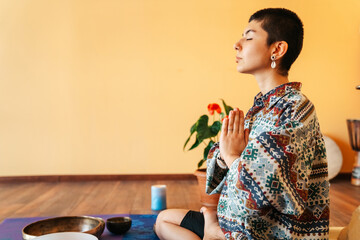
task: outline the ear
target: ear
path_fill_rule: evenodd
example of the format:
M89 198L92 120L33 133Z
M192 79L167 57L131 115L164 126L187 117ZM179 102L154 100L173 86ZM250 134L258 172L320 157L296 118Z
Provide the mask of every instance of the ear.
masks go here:
M275 56L277 60L283 57L287 51L288 50L288 46L287 42L283 41L278 41L274 43L273 42L273 47L271 56L274 55L275 55Z

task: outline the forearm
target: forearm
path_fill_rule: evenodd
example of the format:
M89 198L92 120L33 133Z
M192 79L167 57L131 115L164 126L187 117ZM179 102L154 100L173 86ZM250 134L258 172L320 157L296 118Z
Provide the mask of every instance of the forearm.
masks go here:
M220 193L224 184L226 175L227 175L228 169L223 159L221 159L219 149L216 149L213 154L212 158L208 159L207 164L207 175L206 192L209 194Z

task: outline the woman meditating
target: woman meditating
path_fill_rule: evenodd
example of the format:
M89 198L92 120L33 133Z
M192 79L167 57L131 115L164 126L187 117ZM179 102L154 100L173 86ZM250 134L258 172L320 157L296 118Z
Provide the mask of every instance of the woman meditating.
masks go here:
M314 106L308 98L301 93L301 82L289 82L288 71L302 49L303 41L303 24L296 14L288 10L277 8L261 10L252 15L242 37L235 45L238 72L254 75L260 89L254 100L254 104L245 117L242 111L237 108L230 112L229 118L223 121L220 140L210 151L207 162L207 183L206 190L208 194L221 193L217 211L203 207L199 212L177 209L171 209L161 212L156 220L155 230L160 239L291 239L295 240L306 239L328 239L329 225L329 186L327 174L327 162L324 142L316 115Z

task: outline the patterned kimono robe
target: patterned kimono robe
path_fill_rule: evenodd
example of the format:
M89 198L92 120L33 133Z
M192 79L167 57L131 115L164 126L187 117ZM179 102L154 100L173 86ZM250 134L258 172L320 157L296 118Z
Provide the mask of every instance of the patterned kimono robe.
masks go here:
M220 226L227 239L290 239L294 240L307 239L328 239L329 225L329 184L327 174L327 162L324 141L321 133L313 104L300 92L301 83L292 82L277 87L263 96L260 92L255 98L254 104L247 114L245 120L245 128L249 128L250 132L248 144L238 159L228 168L225 163L220 157L219 144L215 144L208 155L207 166L207 183L206 190L207 194L221 193L217 211Z

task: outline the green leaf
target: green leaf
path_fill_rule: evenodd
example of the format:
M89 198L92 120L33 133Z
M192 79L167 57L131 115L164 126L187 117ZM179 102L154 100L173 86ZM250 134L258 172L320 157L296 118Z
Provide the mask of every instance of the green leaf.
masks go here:
M197 126L195 122L195 125L194 123L190 130L190 133L193 134L197 129L196 130Z
M183 147L183 150L185 150L185 148L190 139L192 135L191 133L190 135L187 139Z
M201 159L198 164L198 168L200 168L203 164L205 161L204 159Z
M196 123L191 127L190 131L190 135L187 139L183 147L183 150L185 150L185 148L194 132L196 131Z
M211 131L214 135L215 133L215 137L217 135L221 128L221 123L219 121L215 121L210 128Z
M215 142L211 140L208 144L206 148L204 149L204 153L203 157L205 157L203 159L204 161L207 160L207 157L210 150L214 144Z
M230 106L226 105L225 101L222 99L221 98L226 114L227 115L229 115L229 112L232 110L234 109Z
M196 140L194 144L193 144L189 150L189 151L197 147L202 141L202 139L200 142L198 138L196 138Z
M217 135L217 133L214 133L208 125L208 121L209 119L207 115L202 115L198 121L197 124L197 139L201 142L206 139L213 137Z

